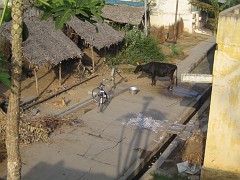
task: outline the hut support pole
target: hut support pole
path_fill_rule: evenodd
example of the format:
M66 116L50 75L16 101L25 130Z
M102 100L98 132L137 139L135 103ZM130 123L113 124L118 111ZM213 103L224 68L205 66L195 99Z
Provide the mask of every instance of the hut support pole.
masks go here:
M36 69L35 67L34 70L35 82L36 86L37 96L39 96L39 92L38 79Z
M106 47L104 47L104 63L106 60Z
M93 71L95 71L95 66L94 57L93 46L91 46L91 50L92 58L92 63Z
M114 66L111 71L111 87L115 87L115 75L116 69Z
M116 52L116 56L117 55L119 54L119 46L118 45L114 45L117 46L116 50L117 48Z
M61 86L62 78L62 70L61 61L59 64L59 86Z

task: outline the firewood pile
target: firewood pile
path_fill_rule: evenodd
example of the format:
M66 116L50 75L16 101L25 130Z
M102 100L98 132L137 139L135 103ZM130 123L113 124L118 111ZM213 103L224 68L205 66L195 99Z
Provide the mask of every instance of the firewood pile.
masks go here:
M19 128L20 142L25 144L29 144L35 142L50 142L49 137L50 134L54 132L54 130L55 130L65 124L69 124L71 121L72 120L62 118L55 116L45 116L43 117L42 117L30 120L25 120L27 121L20 120Z
M34 118L36 119L20 120L19 123L19 132L20 142L26 144L30 144L34 142L50 142L50 137L49 139L50 134L54 132L54 130L58 129L59 128L63 125L69 125L73 124L74 120L72 119L67 119L56 116L43 116L45 117ZM5 124L5 120L1 120L0 125L0 139L4 139L5 137L5 130L6 126Z

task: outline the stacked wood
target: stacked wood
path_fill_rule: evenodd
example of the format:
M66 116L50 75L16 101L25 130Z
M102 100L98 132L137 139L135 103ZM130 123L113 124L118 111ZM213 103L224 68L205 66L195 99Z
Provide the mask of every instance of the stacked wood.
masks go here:
M20 142L25 144L29 144L35 142L48 142L49 144L50 140L49 137L51 133L55 132L53 131L59 128L63 125L65 124L69 124L73 121L71 120L62 118L55 116L45 116L43 117L42 117L30 120L20 120L20 126L19 132L20 138Z
M34 142L50 142L50 137L49 139L50 134L54 132L54 130L58 129L59 128L64 124L69 125L73 123L73 119L66 119L55 116L45 116L37 118L33 119L25 120L20 120L19 123L19 132L20 142L26 144L30 144ZM5 135L6 121L1 119L0 124L0 139L3 143L5 140Z

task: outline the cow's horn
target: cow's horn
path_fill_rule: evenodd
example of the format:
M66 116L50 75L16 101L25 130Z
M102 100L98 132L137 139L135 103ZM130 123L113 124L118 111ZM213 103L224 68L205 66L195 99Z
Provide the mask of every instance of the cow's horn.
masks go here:
M137 61L137 65L140 65L139 61L138 63Z

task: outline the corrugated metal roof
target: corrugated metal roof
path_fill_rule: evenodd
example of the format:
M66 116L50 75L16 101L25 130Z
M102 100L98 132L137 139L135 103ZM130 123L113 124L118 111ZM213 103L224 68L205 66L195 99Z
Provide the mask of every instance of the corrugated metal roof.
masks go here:
M140 2L127 0L106 0L106 3L111 4L127 4L127 5L139 7L144 6L144 2Z

